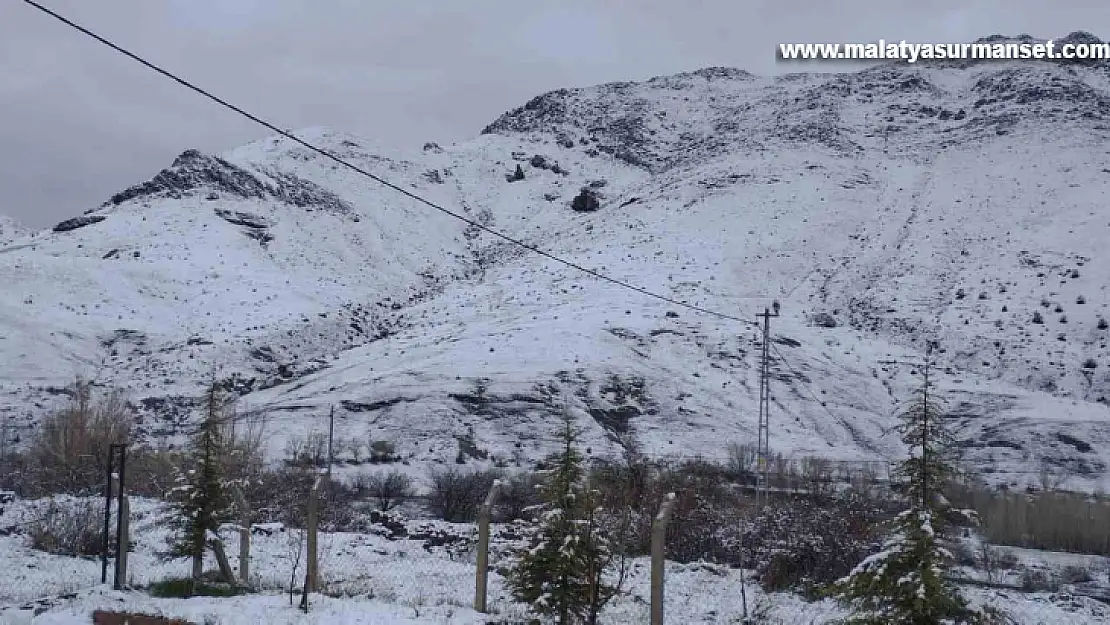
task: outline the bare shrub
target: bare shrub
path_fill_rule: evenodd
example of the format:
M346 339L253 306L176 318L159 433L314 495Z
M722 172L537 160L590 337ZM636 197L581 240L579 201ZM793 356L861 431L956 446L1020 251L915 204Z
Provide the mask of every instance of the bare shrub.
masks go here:
M102 509L91 502L82 500L62 502L51 499L42 514L30 525L29 532L32 548L56 555L73 556L94 556L103 553Z
M289 528L305 528L307 524L307 508L313 485L320 473L306 468L284 466L277 469L264 471L244 485L243 492L247 506L246 520L252 523L263 523L278 522ZM319 493L319 531L361 531L365 526L359 507L360 493L356 487L347 486L337 481L325 481Z
M32 478L32 491L37 495L60 493L91 494L102 490L104 482L103 468L110 444L128 442L134 421L134 414L123 395L114 391L98 399L94 398L91 384L79 378L69 390L72 398L69 405L45 417L34 436L28 454Z
M627 507L637 511L647 503L646 498L653 485L655 467L642 455L633 439L627 438L622 441L624 451L621 458L615 461L598 461L591 469L591 485L600 491L602 502L605 507L615 509Z
M375 464L388 463L399 461L399 457L396 452L396 447L392 442L384 440L371 440L368 448L369 454L368 461Z
M366 484L366 492L375 502L377 509L382 512L388 512L410 498L414 493L412 477L395 470L388 473L378 473L369 477Z
M833 486L833 465L828 459L813 457L802 457L800 465L801 478L807 491L816 495L823 495L831 493Z
M988 582L993 583L997 581L997 575L1002 567L1000 565L999 550L990 544L984 543L978 551L977 557L974 564L985 573Z
M362 463L366 445L360 440L356 438L351 438L346 442L347 452L349 453L352 463L357 465Z
M284 448L285 458L285 464L292 466L297 466L304 452L306 442L304 436L292 436L285 440Z
M1059 572L1059 579L1062 584L1079 584L1093 581L1094 578L1090 570L1086 567L1075 565L1067 565Z
M1058 578L1042 570L1036 569L1026 569L1022 574L1020 582L1021 588L1027 592L1055 592L1059 590L1060 584Z
M618 477L628 474L628 467L618 470L609 468L605 479L596 481L607 507L617 511L626 506L631 512L627 547L631 555L643 555L649 552L652 521L666 495L673 492L676 497L671 521L668 525L666 538L669 558L683 563L701 559L724 564L736 560L723 545L720 533L727 527L738 527L739 500L729 484L727 468L700 460L670 466L656 466L647 473L642 495L635 502L629 499L623 482ZM647 469L640 467L633 474Z
M30 485L33 470L28 453L7 451L9 452L0 459L0 489L13 492L20 497L29 497L33 491Z
M726 466L729 471L737 476L749 474L755 466L757 458L757 450L756 446L746 443L738 443L734 442L729 444L727 448L728 461Z
M249 411L235 412L233 407L229 406L225 422L221 427L220 439L223 443L221 450L221 468L224 474L224 479L234 488L240 490L250 482L258 479L265 470L265 456L263 442L265 438L266 417L264 413Z
M513 475L509 480L504 480L497 496L495 509L496 517L499 522L505 523L529 518L530 509L542 502L537 487L544 482L541 475L531 472Z
M140 448L129 451L127 458L126 477L126 487L129 494L160 499L165 499L177 485L176 481L186 460L184 454L179 451L163 451Z
M456 468L432 470L430 476L432 487L428 501L430 508L437 517L447 522L472 522L476 519L478 507L487 495L495 480L501 476L500 472L478 470L466 471Z
M742 565L756 570L761 586L768 591L798 589L811 592L849 573L855 565L876 548L876 530L884 516L884 511L872 500L852 494L841 497L815 499L811 497L775 500L746 523L743 536L744 546Z

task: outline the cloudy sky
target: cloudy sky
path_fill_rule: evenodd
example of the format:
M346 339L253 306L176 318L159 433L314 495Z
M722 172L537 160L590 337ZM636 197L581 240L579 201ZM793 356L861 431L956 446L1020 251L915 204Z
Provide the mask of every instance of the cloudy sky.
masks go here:
M995 33L1057 37L1082 28L1105 38L1110 9L1107 0L838 0L558 0L552 3L508 0L38 0L45 5L223 97L283 127L330 126L403 147L468 139L501 113L548 89L618 80L636 80L714 65L732 66L763 74L792 70L775 62L776 43L893 40L962 42ZM36 228L45 226L99 204L117 190L150 177L188 147L221 152L268 133L52 20L18 0L0 1L0 212Z

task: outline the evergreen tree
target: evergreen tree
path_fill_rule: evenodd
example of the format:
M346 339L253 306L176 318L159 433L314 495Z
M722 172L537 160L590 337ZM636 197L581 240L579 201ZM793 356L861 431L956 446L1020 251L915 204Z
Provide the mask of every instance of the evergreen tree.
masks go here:
M561 435L564 448L550 459L553 467L540 490L543 502L538 508L538 525L531 537L530 546L522 552L509 577L508 583L516 599L531 605L538 614L554 618L559 625L569 625L573 623L595 623L601 608L619 589L621 579L614 585L603 579L619 556L608 535L603 531L606 515L600 504L601 498L598 491L590 486L583 459L575 445L580 435L570 416L566 414Z
M924 384L900 416L899 434L911 453L893 473L899 480L910 507L894 519L890 534L881 551L865 559L847 576L833 585L839 599L857 614L848 623L882 625L931 625L945 623L986 623L994 613L973 611L945 575L954 558L942 544L941 535L946 526L946 502L938 493L956 476L952 457L954 438L945 423L942 404L931 392L927 365Z
M205 419L198 432L189 443L190 469L178 479L180 484L174 491L173 504L174 514L170 523L173 530L168 557L192 557L192 578L194 582L202 576L204 552L208 543L209 532L216 532L222 524L232 519L232 507L225 478L223 462L227 451L222 422L228 403L215 384L207 392L205 398Z

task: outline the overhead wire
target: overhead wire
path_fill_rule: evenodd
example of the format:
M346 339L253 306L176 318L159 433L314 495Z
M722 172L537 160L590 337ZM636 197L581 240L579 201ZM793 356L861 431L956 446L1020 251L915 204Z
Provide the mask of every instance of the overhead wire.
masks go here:
M727 320L750 324L756 322L679 300L627 282L561 257L499 231L410 191L303 139L248 111L227 101L126 49L106 38L33 0L23 0L23 2L106 46L204 97L277 134L409 198L514 245L595 278L658 300L693 311Z
M28 5L157 73L261 126L383 186L499 239L602 281L681 308L722 319L737 322L758 328L759 324L751 320L676 299L627 282L561 257L509 235L443 206L367 170L285 130L138 55L34 0L22 0ZM805 384L804 379L775 346L770 345L784 364ZM230 423L250 418L249 414L236 413L221 419L217 423ZM840 421L812 391L807 385L806 390L834 420ZM793 294L804 278L788 292Z

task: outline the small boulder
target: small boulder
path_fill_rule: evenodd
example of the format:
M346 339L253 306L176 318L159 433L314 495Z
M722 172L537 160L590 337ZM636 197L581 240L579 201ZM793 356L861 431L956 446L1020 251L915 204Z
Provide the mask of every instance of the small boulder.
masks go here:
M837 320L830 314L826 312L821 312L810 315L809 320L810 324L817 327L828 328L836 328L838 324Z
M597 211L600 207L600 202L596 193L591 188L582 188L580 193L573 199L571 207L575 212L592 212Z

